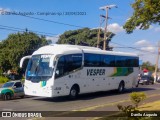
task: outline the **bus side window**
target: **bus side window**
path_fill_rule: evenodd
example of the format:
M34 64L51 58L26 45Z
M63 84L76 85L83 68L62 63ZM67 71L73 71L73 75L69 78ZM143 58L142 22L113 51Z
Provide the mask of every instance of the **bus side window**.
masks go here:
M114 67L115 65L115 59L113 55L103 55L101 56L102 62L102 66L105 67Z
M101 67L101 55L97 54L85 53L84 56L84 66L87 67Z
M56 70L55 74L55 78L56 78L60 77L64 75L65 61L65 60L64 56L63 56L59 58Z
M71 72L77 69L82 67L82 54L71 54L69 55L65 55L59 58L56 70L55 77L56 78L60 77L64 75L67 75Z
M75 70L81 67L82 65L82 54L70 54L72 55L67 55L65 56L66 60L66 65L65 63L66 67L65 65L66 69L65 72L66 74Z

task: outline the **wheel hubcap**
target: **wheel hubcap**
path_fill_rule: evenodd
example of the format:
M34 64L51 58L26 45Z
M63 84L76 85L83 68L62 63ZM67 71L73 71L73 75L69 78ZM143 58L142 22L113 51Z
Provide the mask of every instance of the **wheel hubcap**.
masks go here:
M72 90L71 93L72 96L76 96L76 90Z

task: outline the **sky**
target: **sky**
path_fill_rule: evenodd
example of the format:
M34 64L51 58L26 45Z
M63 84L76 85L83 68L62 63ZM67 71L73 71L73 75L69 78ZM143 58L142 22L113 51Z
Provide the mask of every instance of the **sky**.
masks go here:
M66 31L70 30L74 30L86 27L91 28L89 29L99 28L100 20L100 15L105 15L105 11L99 9L100 7L114 4L118 7L110 9L108 14L110 19L108 21L108 25L107 30L115 33L116 34L111 41L110 45L114 47L113 51L118 51L135 53L139 55L140 59L144 62L149 61L154 64L156 63L158 47L158 42L160 39L160 27L157 25L151 25L148 30L139 30L138 28L131 34L127 34L123 28L123 26L128 19L132 16L133 12L131 5L135 0L0 0L0 41L6 39L9 34L15 33L19 31L23 31L27 28L29 31L33 31L39 34L46 35L46 39L51 39L54 44L57 40L59 35L63 34ZM15 14L8 14L1 11L15 12ZM30 16L26 18L24 15ZM101 26L104 27L104 24Z

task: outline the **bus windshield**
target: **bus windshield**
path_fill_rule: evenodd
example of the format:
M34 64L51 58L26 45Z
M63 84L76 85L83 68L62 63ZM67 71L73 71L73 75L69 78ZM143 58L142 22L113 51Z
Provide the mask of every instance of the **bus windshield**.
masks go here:
M26 79L29 80L37 80L35 81L39 80L37 81L42 80L46 80L52 77L53 69L54 68L50 67L49 68L50 60L53 55L48 55L44 54L46 55L36 55L32 56L32 57L29 62L27 67L26 74Z

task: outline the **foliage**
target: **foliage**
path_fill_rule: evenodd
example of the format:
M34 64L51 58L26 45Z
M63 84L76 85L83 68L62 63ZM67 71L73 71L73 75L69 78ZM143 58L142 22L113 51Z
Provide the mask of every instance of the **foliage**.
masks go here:
M39 36L34 33L30 32L22 32L24 33L20 33L10 34L7 39L6 39L1 42L0 43L0 71L7 72L9 70L20 71L19 68L19 64L20 60L23 56L30 55L37 49L40 47L45 45L48 44L44 36Z
M153 72L155 69L155 65L152 65L148 60L147 62L143 62L142 67L143 70L144 68L148 69L148 70Z
M134 103L136 108L138 108L139 103L145 99L146 99L146 96L144 92L133 92L130 94L130 98L133 103Z
M0 83L4 83L8 82L9 79L7 77L1 76L0 77Z
M126 114L124 115L128 117L125 119L130 120L139 120L142 118L140 117L129 117L131 113L134 113L139 111L135 108L136 107L131 105L125 106L121 105L117 105L118 109L124 113ZM124 118L123 117L123 119L124 119Z
M130 98L131 100L135 105L136 106L131 105L125 106L117 104L119 105L117 105L118 109L124 113L126 114L124 115L129 117L122 118L125 120L151 120L151 118L148 119L148 116L147 119L146 118L146 117L137 116L131 117L130 118L132 112L133 113L139 113L139 110L136 108L138 108L138 104L147 97L146 96L143 92L134 92L130 94Z
M137 110L136 109L134 106L130 105L127 106L117 105L118 109L124 112L128 115L132 112Z
M74 30L70 30L63 33L60 37L57 43L60 44L71 44L82 45L97 46L97 41L98 29L92 29L92 30L88 28L84 28L82 29ZM110 32L108 32L107 35L110 38L107 40L106 47L108 49L110 49L109 44L109 42L115 34L114 34ZM100 35L100 48L104 48L102 47L103 45L104 33L101 30Z
M125 30L126 28L127 33L132 33L135 28L136 30L136 26L137 27L143 30L148 29L151 24L156 24L156 23L160 24L160 0L135 0L135 1L132 5L133 10L134 8L134 12L133 14L127 22L125 23L124 28Z

